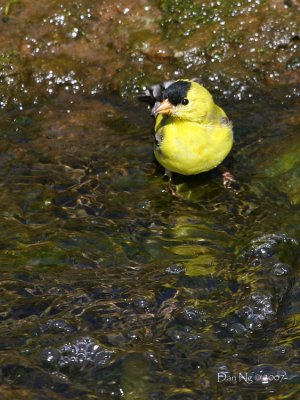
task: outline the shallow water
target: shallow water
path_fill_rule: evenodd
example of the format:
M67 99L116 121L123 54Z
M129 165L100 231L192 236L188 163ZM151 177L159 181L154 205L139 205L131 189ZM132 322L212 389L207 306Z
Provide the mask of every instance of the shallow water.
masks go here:
M299 34L297 30L297 1L254 1L224 2L121 0L116 3L105 1L41 1L38 8L34 2L6 0L0 7L0 166L0 361L0 400L118 399L149 400L198 400L297 399L300 395L299 271L300 203L299 98ZM140 86L178 77L200 77L233 122L235 138L234 148L224 165L236 178L235 190L224 190L219 170L193 177L174 176L177 198L170 194L162 170L153 159L153 122L148 110L133 98Z
M183 399L296 398L300 393L298 346L299 281L297 274L299 247L299 207L290 203L287 194L277 189L276 182L261 176L266 149L257 138L256 126L260 126L264 138L282 148L293 132L297 106L291 105L278 113L274 107L262 111L261 106L240 105L226 109L234 120L236 143L227 165L240 183L237 192L224 189L219 174L215 172L190 178L174 177L179 199L170 195L161 170L155 164L152 153L152 121L147 111L132 101L120 101L118 96L84 97L62 95L45 105L19 113L11 112L1 124L1 323L0 329L2 398L64 399L69 398ZM273 135L274 125L279 135Z

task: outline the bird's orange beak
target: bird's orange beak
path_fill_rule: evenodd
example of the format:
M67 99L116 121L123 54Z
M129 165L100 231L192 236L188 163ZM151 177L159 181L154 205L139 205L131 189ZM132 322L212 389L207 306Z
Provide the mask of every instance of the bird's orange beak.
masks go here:
M168 99L166 99L162 101L162 102L158 104L157 108L155 108L154 113L156 115L160 114L171 115L174 111L174 105L171 104Z

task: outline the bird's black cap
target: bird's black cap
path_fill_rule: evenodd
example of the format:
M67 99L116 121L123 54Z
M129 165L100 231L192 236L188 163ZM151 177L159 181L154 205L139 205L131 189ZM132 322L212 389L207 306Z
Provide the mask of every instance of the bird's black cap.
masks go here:
M171 104L175 105L175 106L181 103L184 98L186 98L188 92L191 86L191 82L180 80L179 80L170 85L164 92L163 94L163 98L169 100Z

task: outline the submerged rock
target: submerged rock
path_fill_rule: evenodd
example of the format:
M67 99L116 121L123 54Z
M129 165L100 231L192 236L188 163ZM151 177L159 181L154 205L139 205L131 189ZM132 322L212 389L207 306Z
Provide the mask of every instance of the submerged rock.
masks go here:
M260 237L256 239L252 240L249 250L246 251L244 255L249 259L256 260L253 262L257 263L260 260L266 259L275 256L280 258L280 254L281 254L286 250L290 252L294 252L299 247L299 243L293 238L283 233L277 233L275 234L267 234ZM281 244L286 248L279 248Z
M244 290L242 298L242 304L233 312L228 314L217 328L218 332L222 335L227 336L242 337L253 333L267 326L274 322L282 311L282 304L289 302L289 289L291 285L292 277L292 266L297 259L299 244L294 238L282 233L267 234L252 240L248 249L242 254L242 258L246 266L247 273L244 277L248 290ZM243 278L243 274L240 277L240 284L242 284Z

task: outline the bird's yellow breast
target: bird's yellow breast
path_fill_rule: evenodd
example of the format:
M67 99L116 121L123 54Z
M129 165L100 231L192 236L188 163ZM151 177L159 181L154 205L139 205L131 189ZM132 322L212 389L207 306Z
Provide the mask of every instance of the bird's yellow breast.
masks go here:
M194 122L174 120L168 117L157 121L156 126L156 136L160 138L160 144L154 148L155 155L159 163L168 170L185 175L193 175L213 169L223 161L230 151L233 143L233 136L231 124L201 124Z

